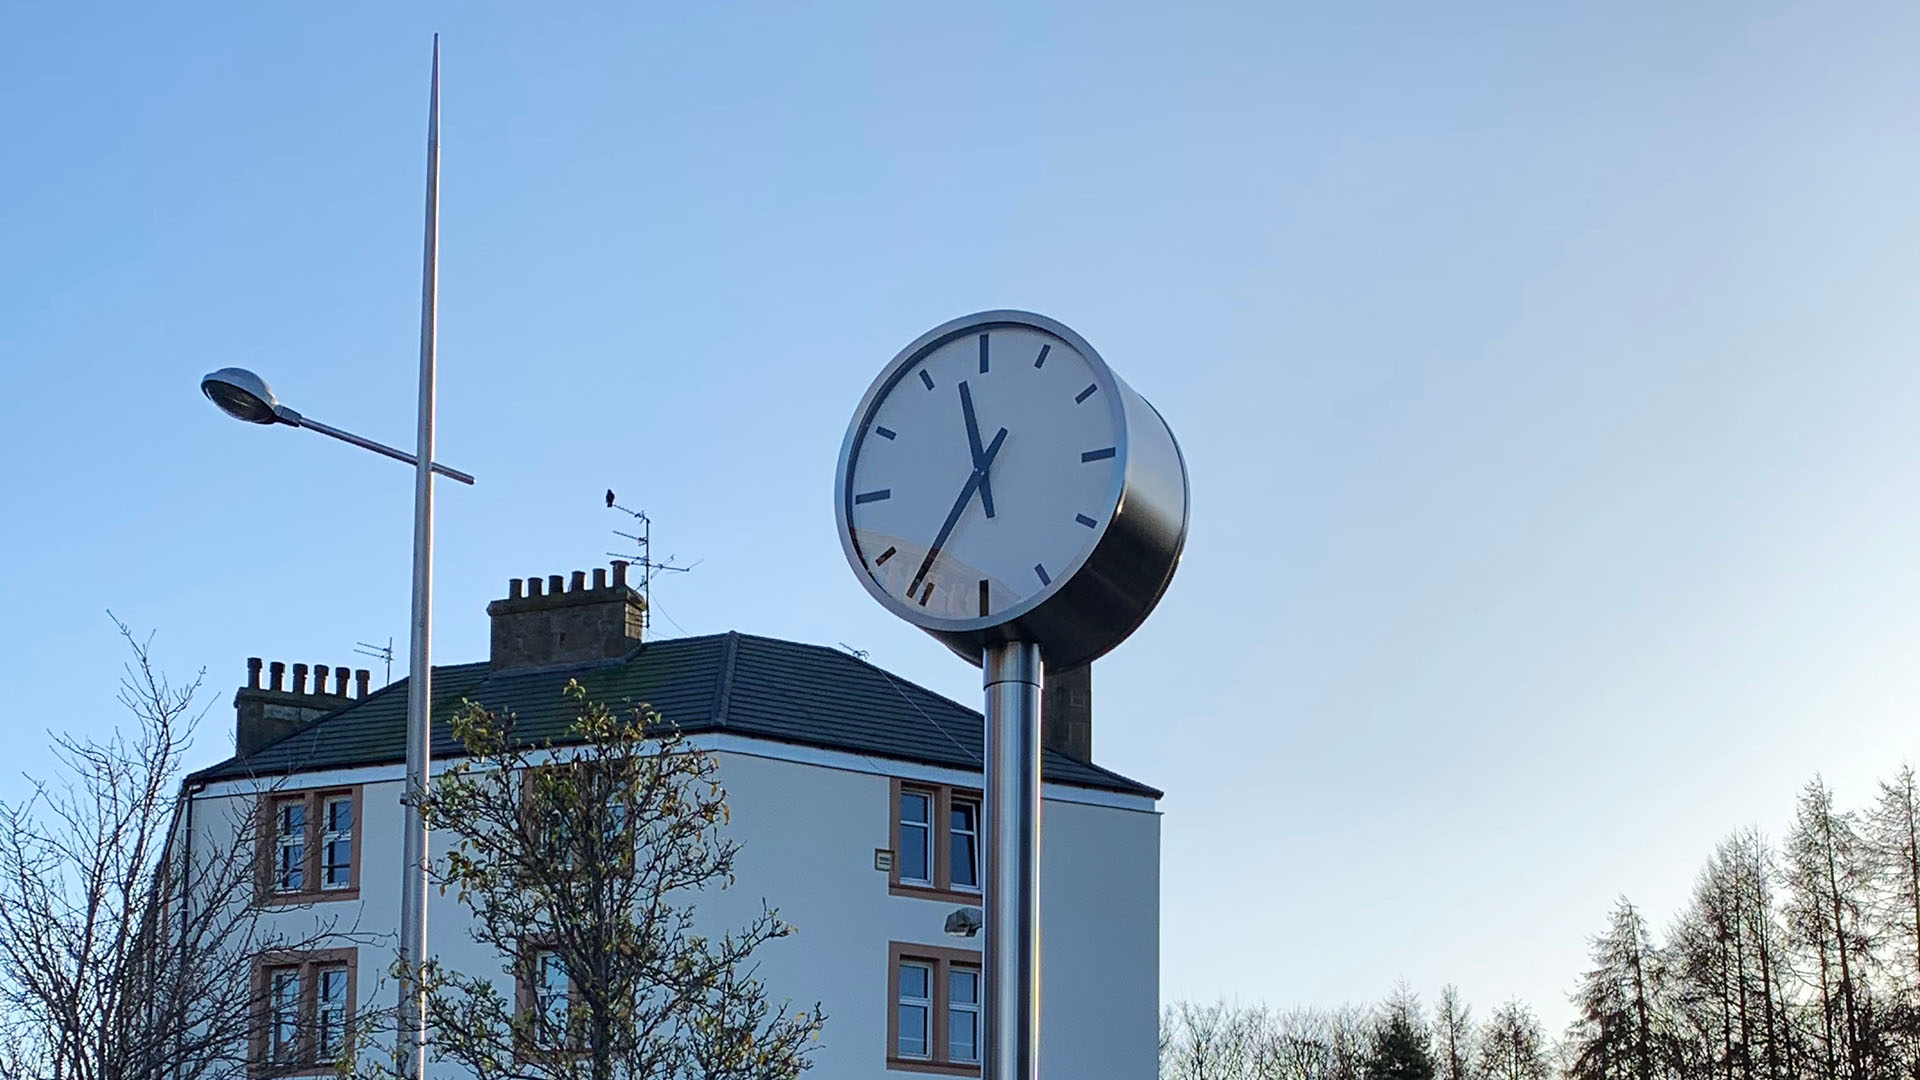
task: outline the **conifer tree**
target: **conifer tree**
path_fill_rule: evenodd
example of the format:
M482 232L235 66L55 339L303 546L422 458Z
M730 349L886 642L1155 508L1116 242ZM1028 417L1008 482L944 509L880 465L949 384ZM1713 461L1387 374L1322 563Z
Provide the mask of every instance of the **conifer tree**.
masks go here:
M1595 965L1582 979L1574 1000L1580 1012L1569 1033L1570 1075L1576 1080L1652 1080L1667 1074L1663 1067L1674 1049L1662 1008L1662 968L1639 911L1622 896L1610 916L1608 931L1593 939L1591 955Z
M1440 1080L1474 1080L1473 1047L1475 1032L1470 1007L1462 1000L1457 986L1450 984L1442 988L1438 1001L1433 1028L1434 1059Z
M1436 1073L1424 1012L1416 996L1402 984L1384 1004L1382 1016L1371 1040L1366 1067L1366 1080L1434 1080Z

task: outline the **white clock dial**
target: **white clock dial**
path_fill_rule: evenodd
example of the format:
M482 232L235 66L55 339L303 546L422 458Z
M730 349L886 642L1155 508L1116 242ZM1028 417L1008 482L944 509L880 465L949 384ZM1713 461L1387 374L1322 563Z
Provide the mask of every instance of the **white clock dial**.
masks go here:
M1104 373L1065 340L1036 327L1001 324L964 333L934 348L903 369L875 403L855 436L843 494L850 537L865 570L882 592L935 618L978 620L1002 616L1052 589L1082 566L1115 509L1125 455L1119 407Z

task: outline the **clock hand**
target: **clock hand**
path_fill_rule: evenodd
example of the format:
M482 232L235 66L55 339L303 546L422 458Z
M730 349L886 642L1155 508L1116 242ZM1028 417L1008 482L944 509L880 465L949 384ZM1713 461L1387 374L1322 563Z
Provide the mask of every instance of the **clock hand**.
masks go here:
M982 473L979 487L986 518L992 519L995 515L990 479L986 474L985 455L968 384L964 379L958 383L972 459L976 471Z
M1003 426L982 454L982 465L971 473L911 582L906 593L909 598L918 589L953 530L975 491L985 479L986 474L1009 432Z

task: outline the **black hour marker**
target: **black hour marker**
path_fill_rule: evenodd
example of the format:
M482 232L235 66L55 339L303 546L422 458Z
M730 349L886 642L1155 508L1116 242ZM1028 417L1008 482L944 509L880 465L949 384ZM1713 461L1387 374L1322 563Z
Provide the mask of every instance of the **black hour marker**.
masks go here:
M882 565L897 553L897 547L891 546L875 559L875 566Z
M918 602L921 607L926 606L934 589L934 582L927 582L922 591Z
M1101 449L1083 452L1081 461L1084 463L1113 458L1116 454L1116 448L1109 447Z
M878 489L878 490L857 494L854 500L855 505L890 499L890 489Z
M923 368L919 373L920 378L927 390L934 390L934 381L928 372Z
M989 336L986 332L979 335L979 373L984 374L989 373Z
M979 614L984 617L990 613L989 596L989 579L981 579L978 586L979 598Z
M879 426L874 429L876 434L889 440L893 440L897 437L895 432L883 426Z
M1098 388L1097 384L1091 384L1077 395L1075 399L1076 404L1081 403L1096 392Z
M1050 585L1051 580L1043 564L1035 564L1034 570L1044 586Z
M1077 514L1075 519L1078 523L1090 528L1097 527L1097 520L1084 514Z
M1050 344L1043 344L1041 349L1033 365L1036 369L1043 367L1051 348Z

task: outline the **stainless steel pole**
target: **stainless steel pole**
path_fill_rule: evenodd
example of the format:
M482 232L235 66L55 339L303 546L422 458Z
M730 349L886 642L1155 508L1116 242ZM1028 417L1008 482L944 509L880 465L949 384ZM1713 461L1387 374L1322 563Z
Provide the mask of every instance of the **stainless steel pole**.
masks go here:
M1040 1022L1040 941L1039 872L1041 805L1040 721L1043 668L1038 645L1016 643L988 647L984 653L987 865L985 879L985 1054L982 1080L1037 1080Z
M426 199L413 548L410 665L407 716L404 859L400 943L399 1047L407 1076L425 1080L427 1029L420 967L428 957L426 931L428 886L429 836L420 805L430 773L431 652L430 648L434 422L434 388L436 368L438 199L439 195L439 52L437 33L434 38L428 135Z

